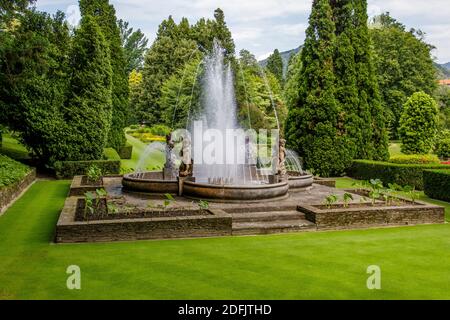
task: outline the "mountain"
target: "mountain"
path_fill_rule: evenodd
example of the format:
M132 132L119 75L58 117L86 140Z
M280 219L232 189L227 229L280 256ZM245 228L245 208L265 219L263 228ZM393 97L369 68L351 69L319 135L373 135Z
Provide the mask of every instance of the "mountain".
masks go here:
M288 66L289 61L291 57L292 56L299 53L302 47L303 46L299 46L298 48L287 51L281 52L280 54L282 58L283 62L283 67L285 75L286 74ZM266 67L268 62L268 57L267 59L260 61L259 60L259 64L263 67Z
M434 63L435 67L437 71L437 75L438 79L449 79L450 77L450 62L445 64L440 64Z

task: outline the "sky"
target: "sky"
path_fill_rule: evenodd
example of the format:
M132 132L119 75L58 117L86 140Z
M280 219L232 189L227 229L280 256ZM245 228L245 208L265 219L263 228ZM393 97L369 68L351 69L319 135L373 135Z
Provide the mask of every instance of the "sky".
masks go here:
M232 33L238 50L243 49L249 50L260 60L267 57L276 48L282 51L293 49L303 43L312 1L308 0L161 0L111 0L110 2L115 6L118 18L129 21L131 26L137 29L141 29L152 42L154 38L159 24L170 15L177 21L186 16L193 25L200 17L213 18L213 11L219 7L224 10L227 23ZM432 52L438 63L450 63L450 6L448 0L368 0L369 6L369 15L373 16L386 11L390 12L392 16L410 28L420 29L426 33L426 41L437 48ZM37 0L37 9L52 13L60 10L67 13L69 22L76 24L79 19L78 0Z

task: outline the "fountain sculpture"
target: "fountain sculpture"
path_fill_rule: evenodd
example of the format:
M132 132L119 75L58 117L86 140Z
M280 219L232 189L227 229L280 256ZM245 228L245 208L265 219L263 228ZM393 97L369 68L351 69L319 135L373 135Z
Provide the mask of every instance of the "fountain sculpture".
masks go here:
M124 176L123 183L125 190L137 192L158 193L175 193L189 198L228 202L241 201L257 201L278 199L287 197L289 190L304 190L310 188L313 183L313 177L304 173L297 155L292 151L286 149L286 141L277 137L271 138L279 143L272 145L271 153L267 162L258 154L256 144L244 133L232 138L245 142L239 147L233 143L227 143L216 146L215 155L219 154L226 158L238 158L243 155L243 162L236 161L226 162L198 163L194 155L194 151L204 152L203 138L184 134L177 140L171 135L167 136L165 149L166 163L162 172L138 172ZM225 63L224 50L216 43L212 53L203 60L204 70L202 85L202 109L200 117L189 119L186 127L192 130L194 121L201 124L204 131L211 130L223 137L228 137L230 130L244 132L237 122L237 109L234 88L234 80L231 66ZM180 164L178 171L176 163L176 145L181 146L181 150L178 155ZM211 140L208 135L207 141Z

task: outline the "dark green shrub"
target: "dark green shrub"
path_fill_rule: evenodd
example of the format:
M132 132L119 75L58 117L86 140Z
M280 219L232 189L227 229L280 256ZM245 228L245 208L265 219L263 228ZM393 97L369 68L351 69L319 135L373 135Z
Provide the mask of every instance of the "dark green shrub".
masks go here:
M21 163L15 161L3 155L0 155L0 189L7 186L11 185L22 180L27 174L31 172L31 168Z
M352 166L348 172L348 176L361 180L380 179L384 184L395 183L399 185L408 185L416 187L419 190L423 190L423 173L425 170L436 169L450 169L449 165L431 164L422 165L416 164L397 164L386 162L382 162L366 160L354 160Z
M431 198L450 202L450 170L425 170L423 174L424 188L425 194Z
M129 144L125 145L127 146L122 147L119 151L119 155L120 159L130 159L132 158L133 146Z
M86 173L92 165L96 165L100 169L104 175L113 174L120 174L120 169L121 165L120 161L102 160L95 161L64 161L56 162L54 166L55 174L58 179L70 179L77 175L85 175Z
M437 131L438 121L438 107L436 101L426 93L418 92L413 94L405 104L404 106L404 110L400 119L400 127L399 131L402 144L402 152L409 154L426 154L430 152L434 144Z
M440 159L435 155L398 155L390 158L389 162L391 163L402 164L438 164L440 163Z
M162 125L156 125L151 127L149 132L154 135L161 136L166 136L171 133L171 129L169 127Z
M435 151L438 156L445 159L450 158L450 130L444 130L441 134L437 140L436 145L436 149Z

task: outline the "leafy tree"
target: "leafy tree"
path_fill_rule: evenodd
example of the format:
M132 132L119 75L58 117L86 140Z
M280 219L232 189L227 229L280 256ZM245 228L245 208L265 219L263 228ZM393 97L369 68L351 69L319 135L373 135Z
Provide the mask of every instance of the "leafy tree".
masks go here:
M133 28L129 27L129 23L123 20L119 20L118 23L121 35L122 46L124 50L125 58L127 65L126 70L129 75L133 70L139 70L143 67L144 57L146 50L147 50L148 40L139 28L135 32Z
M106 145L110 129L112 112L111 103L112 91L112 70L108 43L102 33L94 18L85 14L80 23L80 27L75 34L72 51L70 57L72 74L70 81L70 88L66 106L64 110L64 118L70 129L64 148L68 160L94 160L101 159L103 150Z
M450 129L450 88L446 86L439 86L435 93L435 97L438 102L440 111L440 127L444 129Z
M130 93L129 100L129 104L130 108L128 124L137 124L139 121L137 114L138 112L138 107L141 94L143 77L141 72L137 71L138 70L134 70L130 73L129 80L129 89Z
M299 90L301 70L302 68L301 52L291 56L287 69L286 82L284 90L284 99L286 103L288 109L294 108L297 105L299 96Z
M323 176L328 176L342 173L345 169L349 167L352 160L352 155L348 150L349 140L338 121L339 109L339 104L335 96L334 56L335 40L335 25L333 21L333 12L328 0L314 0L307 30L305 43L301 56L303 66L301 70L298 101L296 105L290 109L286 125L286 136L289 146L298 152L304 159L306 166Z
M194 119L200 109L200 83L199 78L201 69L200 67L201 59L199 56L190 61L182 68L177 71L164 82L161 90L162 94L159 103L162 109L162 118L165 125L171 128L178 129L186 128L188 119Z
M233 38L231 33L225 21L225 16L223 10L217 8L214 13L215 20L213 26L213 31L212 33L215 39L219 41L221 45L226 51L226 58L234 57L235 53L235 46Z
M438 119L438 109L437 104L433 98L423 92L419 92L412 95L405 104L402 115L400 119L400 125L399 132L402 143L402 152L409 154L428 154L433 147L437 131Z
M375 51L375 62L378 73L378 80L380 89L382 105L384 109L389 113L389 119L391 134L393 138L398 138L399 121L402 114L404 104L413 93L420 91L432 95L436 87L435 72L431 55L432 46L426 43L423 37L423 33L414 29L407 31L404 25L392 18L388 12L380 16L375 18L371 25L370 35L374 43Z
M443 130L438 136L436 140L436 146L435 151L438 156L444 159L446 159L450 158L450 130Z
M266 68L276 77L280 84L283 84L284 80L283 69L283 61L280 53L278 49L275 49L274 54L270 55L268 59Z
M70 45L69 29L65 21L64 13L59 12L53 17L45 13L38 12L33 9L26 10L17 16L17 26L5 32L0 32L0 115L1 123L7 124L10 129L19 132L21 141L42 164L47 164L60 159L64 159L66 155L62 146L64 142L64 136L70 129L63 120L61 111L66 95L69 71L66 59Z
M282 88L275 76L271 72L265 73L259 65L255 57L251 53L246 50L241 50L240 57L236 69L236 93L239 110L239 116L241 124L246 127L256 129L277 128L277 116L282 128L286 118L287 110L284 102L282 98ZM276 110L275 114L274 106Z
M111 57L112 77L113 84L112 91L112 103L113 117L108 139L108 145L118 150L124 145L126 141L123 129L126 125L128 108L128 97L129 93L127 67L127 61L125 56L119 29L117 22L116 13L114 7L109 4L109 0L80 0L80 9L82 16L91 15L96 21L104 35L110 50Z
M138 114L139 120L156 124L162 121L161 94L161 89L163 84L170 76L184 67L186 63L192 61L199 53L196 42L190 39L186 39L184 34L178 33L178 27L170 16L169 19L162 22L155 41L146 54L143 72L142 92Z

